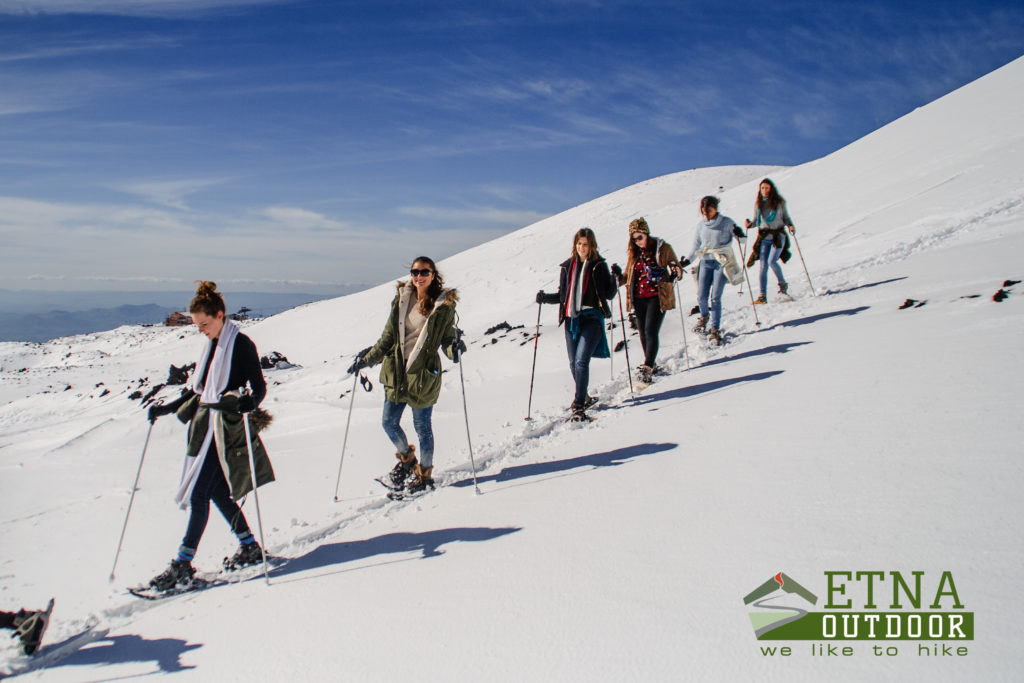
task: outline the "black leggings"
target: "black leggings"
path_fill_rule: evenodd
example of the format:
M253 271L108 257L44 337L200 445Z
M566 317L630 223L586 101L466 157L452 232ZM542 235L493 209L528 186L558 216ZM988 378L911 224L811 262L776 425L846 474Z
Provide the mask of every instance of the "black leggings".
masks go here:
M641 298L633 298L633 307L636 314L638 330L645 357L644 364L653 369L655 366L655 362L659 347L659 332L665 314L660 307L660 300L658 296Z
M194 554L204 531L209 517L209 508L211 499L230 526L235 535L240 538L249 535L248 524L239 506L232 500L227 482L222 471L215 444L211 442L190 499L190 518L181 550L190 554Z

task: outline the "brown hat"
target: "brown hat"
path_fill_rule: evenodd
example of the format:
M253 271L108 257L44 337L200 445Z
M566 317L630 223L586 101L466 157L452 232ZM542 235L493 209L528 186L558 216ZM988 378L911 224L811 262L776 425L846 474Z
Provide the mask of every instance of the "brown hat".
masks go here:
M648 235L650 234L649 226L644 218L640 217L631 221L629 225L629 234L631 235L636 233L640 233Z

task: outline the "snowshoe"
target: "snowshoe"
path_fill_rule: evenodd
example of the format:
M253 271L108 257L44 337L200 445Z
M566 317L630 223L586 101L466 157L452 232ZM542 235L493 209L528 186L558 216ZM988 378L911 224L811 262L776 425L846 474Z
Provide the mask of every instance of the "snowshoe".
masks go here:
M720 346L722 343L722 336L719 329L715 328L711 328L708 334L708 341L714 346Z
M404 489L395 490L388 493L387 497L392 500L407 500L418 497L435 488L435 483L431 475L433 467L422 468L419 464L415 464L412 473L405 486Z
M600 401L596 398L589 395L588 394L582 407L574 401L570 404L569 408L570 412L575 411L581 409L585 410L597 404Z
M375 480L387 488L396 491L401 491L412 474L417 462L415 455L415 446L410 444L408 452L404 454L398 452L394 453L398 461L389 473Z
M569 422L591 422L595 419L586 413L584 409L578 408L573 410L568 419Z
M171 561L169 568L149 581L149 586L158 592L167 592L179 586L186 588L192 585L195 571L190 562L182 560L176 559Z
M637 368L638 381L642 384L650 384L653 379L653 368L646 365L642 365Z
M789 302L793 301L793 297L788 294L788 283L779 283L779 300L785 302Z
M706 326L708 322L708 317L702 315L698 318L697 323L693 326L693 331L699 334L707 334Z
M50 599L46 609L41 611L32 611L20 610L13 620L16 633L21 641L20 647L23 654L30 656L34 654L38 649L50 619L54 604L54 599Z
M223 568L227 571L235 571L244 567L262 563L263 559L263 554L258 543L254 542L246 544L241 544L234 555L223 559Z
M754 304L761 305L767 304L767 299L765 294L761 294L754 302Z

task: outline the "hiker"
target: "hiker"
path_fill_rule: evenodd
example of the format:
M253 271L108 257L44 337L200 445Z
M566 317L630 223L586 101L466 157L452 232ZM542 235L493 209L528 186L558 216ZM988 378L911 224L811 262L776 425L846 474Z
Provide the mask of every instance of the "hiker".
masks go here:
M179 584L189 586L195 571L191 564L208 521L211 499L225 519L240 543L234 556L224 559L224 569L232 570L262 561L262 550L251 532L243 512L236 502L253 489L242 414L249 414L253 436L251 443L258 487L274 480L274 473L258 432L269 424L269 414L257 408L267 393L256 346L225 314L225 303L214 282L201 281L188 309L201 334L211 340L203 345L189 388L175 402L151 406L148 415L151 422L163 415L175 412L180 421L188 424L186 457L175 501L183 509L187 506L190 510L188 526L176 556L167 570L149 582L156 591L167 591ZM252 393L242 391L248 383Z
M656 369L656 358L659 348L659 332L666 311L675 308L674 281L683 273L672 246L662 239L651 236L649 226L643 217L631 221L628 227L629 238L626 267L624 273L617 264L612 264L612 271L616 276L619 285L626 284L627 309L635 314L642 348L644 352L644 362L637 369L640 382L649 384Z
M575 385L574 399L570 405L571 420L588 420L585 410L596 401L588 393L590 361L592 357L610 358L604 320L612 316L607 300L615 296L617 286L605 260L600 256L595 234L589 227L583 227L574 234L570 258L560 264L559 288L557 293L538 292L536 298L537 304L559 304L559 324L564 326L570 369Z
M732 219L718 213L719 199L710 195L702 198L699 205L702 219L697 225L691 250L682 262L684 266L700 258L697 268L699 318L694 330L699 333L706 334L711 343L717 345L721 343L720 325L722 306L722 294L727 281L737 285L743 278L741 267L737 262L731 244L732 238L745 239L744 233Z
M53 606L53 600L51 600L48 609L35 611L20 609L17 613L0 611L0 628L13 630L12 637L17 636L21 642L20 647L23 654L31 656L37 651L49 621L50 613Z
M409 495L419 494L434 487L433 470L434 440L431 419L433 406L437 402L442 386L440 348L455 363L467 349L455 329L455 308L458 297L456 289L447 289L434 261L426 256L419 256L411 264L409 282L400 281L383 331L375 345L360 352L348 370L351 375L363 368L383 363L379 378L385 389L382 423L384 431L396 448L397 464L381 481ZM399 422L407 405L412 409L413 425L419 441L419 452L409 441Z
M759 186L759 190L755 200L755 211L753 220L746 220L747 231L753 227L758 228L758 236L752 248L746 265L749 269L759 258L761 262L759 277L760 294L754 303L759 304L767 304L766 292L768 270L770 267L778 280L779 294L784 298L788 296L788 285L779 262L787 263L791 255L788 237L785 232L787 228L791 234L795 234L795 229L784 199L779 193L773 181L764 177Z

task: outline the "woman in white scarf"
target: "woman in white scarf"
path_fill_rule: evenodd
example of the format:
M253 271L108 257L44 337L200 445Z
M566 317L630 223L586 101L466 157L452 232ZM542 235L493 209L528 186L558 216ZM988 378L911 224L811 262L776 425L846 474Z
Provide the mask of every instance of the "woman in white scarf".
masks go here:
M177 554L167 570L149 582L159 592L190 582L195 571L191 564L208 520L210 501L215 504L239 540L239 549L232 558L225 558L225 568L232 569L261 561L262 554L241 509L235 501L227 478L224 439L225 424L230 413L237 424L238 414L254 411L267 393L256 346L225 314L225 303L215 284L209 281L200 283L189 310L200 332L210 340L201 351L189 390L172 404L153 406L148 413L151 421L182 408L179 418L190 423L189 442L180 484L174 500L183 508L188 505L190 512L188 527ZM247 384L251 386L252 395L240 393Z

